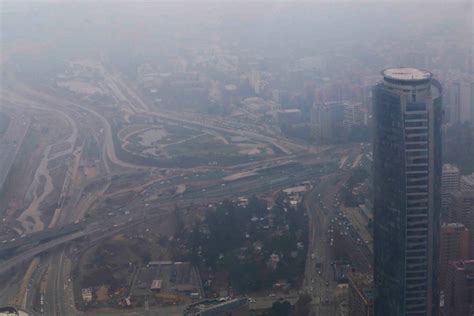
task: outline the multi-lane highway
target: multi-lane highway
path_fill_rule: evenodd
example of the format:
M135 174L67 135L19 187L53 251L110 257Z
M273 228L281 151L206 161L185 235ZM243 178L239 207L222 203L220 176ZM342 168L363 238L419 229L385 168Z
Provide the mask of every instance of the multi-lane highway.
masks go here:
M309 233L309 244L304 283L304 290L312 296L313 300L313 309L317 315L340 315L339 301L335 295L338 284L335 280L332 265L333 262L331 244L327 232L331 219L336 215L336 211L333 206L334 196L340 189L347 179L348 175L340 171L320 178L319 183L314 189L305 196L305 202L309 217L310 228Z
M10 119L9 125L4 135L0 139L0 190L3 186L11 167L13 164L30 125L30 119L26 116L19 113L12 108L8 108L8 111Z
M164 214L164 209L176 205L185 206L194 203L205 204L217 202L223 199L274 191L307 181L317 185L313 192L331 197L344 178L338 170L338 147L311 147L280 136L259 132L258 128L246 126L224 119L201 115L189 115L167 111L150 113L144 101L117 76L113 74L111 78L114 91L122 90L121 98L129 98L128 111L150 115L181 123L248 137L253 140L272 144L284 153L284 157L229 167L218 170L214 167L198 168L181 176L164 177L164 181L155 181L144 187L142 191L165 192L179 184L187 188L180 194L165 194L152 201L148 201L134 189L143 185L140 181L130 183L130 189L123 192L131 195L126 204L111 215L104 213L93 214L85 224L85 228L42 243L32 248L26 247L2 264L0 274L8 272L13 267L47 251L48 255L41 258L41 265L34 270L29 281L30 286L25 299L27 305L34 303L35 290L40 291L42 299L41 309L44 315L71 315L75 313L65 265L70 259L67 250L69 242L88 236L92 240L97 241L143 221L148 216L159 216ZM60 207L54 219L54 224L59 226L82 220L88 210L103 198L112 180L111 173L126 174L131 170L150 169L122 161L116 156L112 136L112 130L107 118L95 110L73 101L30 88L20 83L7 96L15 103L21 103L30 108L58 111L64 115L75 129L74 138L96 137L101 148L101 164L105 167L95 180L101 183L96 189L85 193L85 189L91 182L75 183L71 181L78 163L72 167L62 193ZM306 272L305 289L313 294L314 301L319 310L337 309L333 294L336 285L332 277L329 243L325 234L332 211L332 199L321 201L311 194L306 200L310 216L310 229L311 243ZM227 175L250 172L250 176L223 180ZM77 146L74 161L79 162L81 153ZM314 268L317 260L321 261L318 271ZM65 196L69 196L69 202L65 203ZM161 208L155 211L156 204ZM88 122L86 117L93 121Z

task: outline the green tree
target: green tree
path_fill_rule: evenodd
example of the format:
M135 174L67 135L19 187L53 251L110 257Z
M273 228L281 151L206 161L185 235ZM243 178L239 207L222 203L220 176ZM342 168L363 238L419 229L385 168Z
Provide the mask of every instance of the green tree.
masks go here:
M299 298L295 305L294 312L290 315L295 316L307 316L310 314L311 306L311 300L312 302L311 296L307 294L302 294Z
M268 315L271 316L289 316L291 313L292 308L291 304L287 301L278 301L274 303L273 302L272 307Z

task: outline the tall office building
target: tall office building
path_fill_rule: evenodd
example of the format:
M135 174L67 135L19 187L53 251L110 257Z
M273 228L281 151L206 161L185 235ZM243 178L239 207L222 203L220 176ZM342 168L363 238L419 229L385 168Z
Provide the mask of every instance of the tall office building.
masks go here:
M450 198L450 194L458 191L460 187L460 172L458 168L454 165L450 164L444 164L442 168L442 208L443 210L448 206Z
M394 316L436 316L439 308L439 286L438 282L441 193L441 121L442 115L441 86L428 71L411 68L391 68L383 71L383 81L374 87L374 145L373 149L374 169L374 269L375 295L375 315Z

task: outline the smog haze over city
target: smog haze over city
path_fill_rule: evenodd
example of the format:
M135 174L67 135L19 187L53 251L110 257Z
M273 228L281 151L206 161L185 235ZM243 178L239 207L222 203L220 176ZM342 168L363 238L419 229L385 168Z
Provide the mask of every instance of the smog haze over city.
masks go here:
M120 1L0 1L0 315L190 315L455 316L474 315L474 13L472 0L434 1L340 1L259 0L255 1Z

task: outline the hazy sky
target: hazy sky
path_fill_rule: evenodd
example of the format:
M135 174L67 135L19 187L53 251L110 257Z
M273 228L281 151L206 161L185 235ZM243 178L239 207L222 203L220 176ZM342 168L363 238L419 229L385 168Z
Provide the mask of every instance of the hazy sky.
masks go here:
M1 26L1 42L2 54L12 51L43 53L45 57L66 58L88 51L105 49L114 52L133 49L148 51L160 46L170 47L177 44L192 47L199 41L219 40L264 50L268 53L293 51L306 55L331 46L338 47L341 43L381 45L383 41L403 42L422 37L427 42L442 38L452 37L452 41L463 42L472 41L472 1L451 0L441 1L437 4L428 0L415 2L408 0L384 1L359 1L355 0L307 1L292 0L264 1L235 0L207 1L178 0L163 2L119 1L2 1Z

